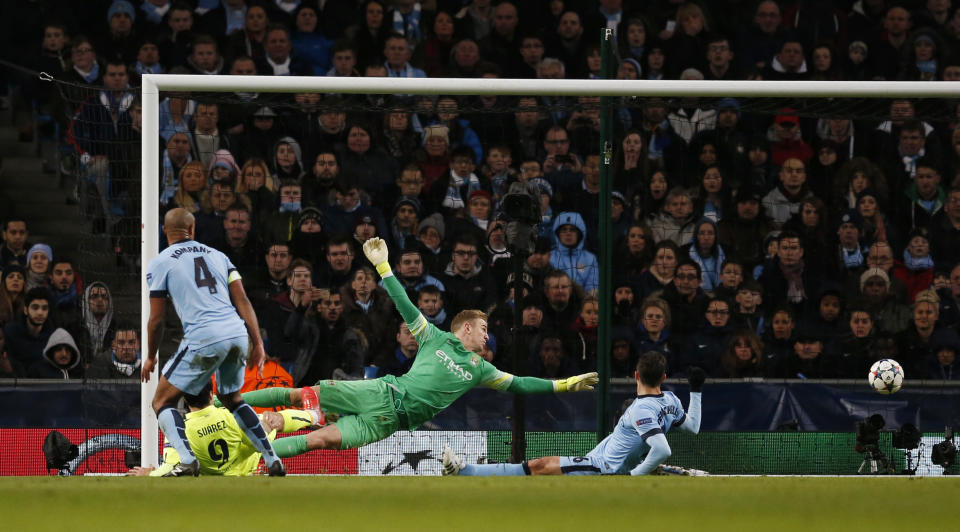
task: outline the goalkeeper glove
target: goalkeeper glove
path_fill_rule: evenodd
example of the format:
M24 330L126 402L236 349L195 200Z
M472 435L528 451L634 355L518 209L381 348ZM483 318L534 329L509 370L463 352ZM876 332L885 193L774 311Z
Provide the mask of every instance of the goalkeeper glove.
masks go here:
M561 392L575 392L593 390L594 385L598 383L598 375L595 371L585 374L574 376L564 379L554 381L554 391L558 393Z
M367 239L363 246L363 251L367 258L376 268L381 277L387 275L390 271L389 259L387 245L385 241L378 237Z
M688 371L688 382L690 386L690 392L697 393L701 392L706 376L704 370L699 367L690 367Z

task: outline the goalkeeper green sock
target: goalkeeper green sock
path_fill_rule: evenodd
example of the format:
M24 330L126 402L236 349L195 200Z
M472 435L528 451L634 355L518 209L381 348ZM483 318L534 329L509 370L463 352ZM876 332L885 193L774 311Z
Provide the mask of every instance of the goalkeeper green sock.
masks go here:
M289 406L292 404L290 400L290 388L267 388L248 392L242 394L243 401L251 406L258 407Z
M285 458L299 455L308 451L306 435L299 435L280 438L273 441L273 449L280 458Z

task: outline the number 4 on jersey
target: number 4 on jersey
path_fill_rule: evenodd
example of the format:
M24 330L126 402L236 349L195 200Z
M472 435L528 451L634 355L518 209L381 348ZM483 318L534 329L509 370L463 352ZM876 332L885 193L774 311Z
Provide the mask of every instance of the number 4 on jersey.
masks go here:
M204 287L208 287L210 295L217 293L216 279L211 273L203 257L194 257L195 271L195 281L198 288Z

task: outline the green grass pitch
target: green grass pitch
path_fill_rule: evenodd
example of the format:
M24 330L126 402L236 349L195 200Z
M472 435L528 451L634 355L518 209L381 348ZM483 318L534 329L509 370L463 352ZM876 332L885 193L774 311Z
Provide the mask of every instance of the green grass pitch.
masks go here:
M9 477L0 479L0 520L3 530L230 530L486 530L563 531L598 532L622 530L775 530L957 530L956 494L959 486L955 479L863 478L582 477L492 478L385 477L190 478L180 479L100 477Z

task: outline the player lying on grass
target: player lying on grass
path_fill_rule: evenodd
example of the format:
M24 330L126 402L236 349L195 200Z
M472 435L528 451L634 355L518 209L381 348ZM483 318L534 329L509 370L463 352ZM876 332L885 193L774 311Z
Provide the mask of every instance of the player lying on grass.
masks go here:
M254 474L261 459L261 453L249 441L229 410L213 405L212 382L195 395L183 394L184 400L189 410L185 417L185 427L186 437L198 461L201 475L244 476ZM277 431L288 434L322 422L320 412L288 409L280 412L265 412L259 415L262 424L269 433L268 438L273 441L273 448L281 459L299 454L285 437L274 441ZM135 467L127 474L133 476L164 476L180 462L180 457L175 448L166 441L162 464L159 468L147 467Z
M680 400L671 392L662 392L660 387L665 377L666 360L661 353L650 351L641 355L636 369L637 397L619 420L613 432L584 457L566 457L552 456L535 459L518 464L467 464L445 444L442 450L443 475L488 476L628 474L639 475L655 473L672 453L665 435L673 427L695 434L699 432L701 409L701 389L706 376L701 368L692 368L689 375L690 391L689 412L685 413Z
M313 449L352 449L384 439L400 429L414 430L440 412L473 387L480 385L497 390L523 394L549 393L590 390L598 380L595 372L557 380L513 376L496 368L478 355L488 339L486 314L477 310L466 310L459 313L451 324L451 332L444 332L428 322L411 301L390 268L386 243L381 238L372 238L363 245L364 252L383 279L383 284L420 347L410 370L400 377L390 376L370 380L352 381L325 380L312 387L300 389L276 388L248 392L242 397L249 405L262 407L282 406L300 403L306 409L322 410L340 416L336 422L306 435L283 438L298 441L300 452Z

